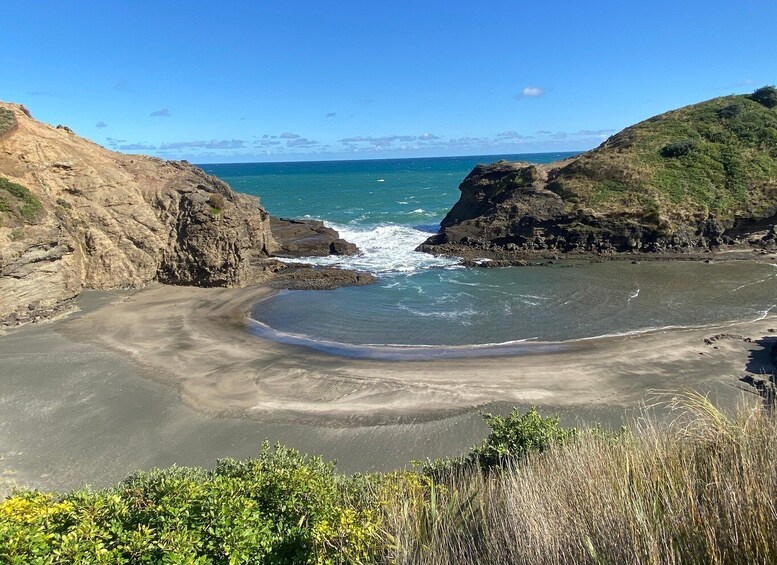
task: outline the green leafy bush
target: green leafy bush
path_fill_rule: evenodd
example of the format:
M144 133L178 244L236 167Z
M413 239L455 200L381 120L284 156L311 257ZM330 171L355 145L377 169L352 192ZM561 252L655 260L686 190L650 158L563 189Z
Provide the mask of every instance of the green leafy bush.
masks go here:
M757 89L749 98L754 101L759 103L771 109L777 107L777 89L773 86L764 86L764 87Z
M470 458L478 462L481 467L487 469L500 465L507 460L522 459L532 453L540 453L556 445L562 445L577 437L577 429L561 427L558 417L542 417L536 409L535 407L523 414L514 408L508 416L486 414L485 418L491 430L485 441L471 451Z
M689 154L693 149L695 145L693 141L689 140L682 140L684 141L673 142L666 145L661 149L661 156L668 158L678 158Z
M417 463L424 474L438 480L477 468L487 471L500 467L506 463L513 464L522 460L532 453L540 453L555 445L563 445L577 437L580 432L575 428L566 428L560 425L558 417L542 417L534 407L524 414L514 408L508 416L484 414L484 418L490 429L489 435L479 444L472 447L468 453L460 457L429 460ZM595 433L604 433L598 428L594 428Z
M716 111L719 118L724 119L730 119L735 118L742 114L743 110L742 104L737 101L737 103L733 103L726 106Z
M378 516L369 482L335 474L333 465L277 445L273 450L266 443L258 457L243 461L221 460L214 471L177 467L138 473L113 488L95 492L86 490L58 496L36 492L19 492L0 504L0 562L9 563L59 562L64 563L360 563L377 553L380 542Z

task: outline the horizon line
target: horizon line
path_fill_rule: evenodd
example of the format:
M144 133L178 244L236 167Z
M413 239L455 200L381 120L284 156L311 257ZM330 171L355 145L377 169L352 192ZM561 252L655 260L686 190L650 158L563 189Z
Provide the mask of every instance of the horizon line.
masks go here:
M410 160L424 160L445 159L487 157L503 157L521 155L521 156L540 155L559 155L563 154L574 155L585 153L587 151L578 151L568 150L566 151L545 151L518 153L492 153L438 156L408 157L355 158L331 159L307 159L280 161L256 161L234 162L215 162L209 163L188 161L183 158L177 161L186 161L196 166L202 167L206 166L227 165L276 164L303 163L357 162L366 161L387 161Z

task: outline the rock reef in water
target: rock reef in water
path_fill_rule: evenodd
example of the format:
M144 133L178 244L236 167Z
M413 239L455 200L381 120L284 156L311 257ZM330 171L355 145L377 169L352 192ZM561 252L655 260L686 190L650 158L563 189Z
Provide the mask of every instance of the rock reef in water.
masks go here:
M152 281L208 287L239 287L281 276L290 285L320 287L323 275L300 272L271 258L275 253L284 251L272 235L270 217L255 197L234 192L227 184L185 161L166 161L152 157L116 153L78 136L65 126L53 127L33 119L22 105L0 103L0 326L42 319L67 310L69 300L79 294L82 288L109 289L141 287ZM344 275L329 277L344 284L365 284L369 278ZM327 247L345 251L351 248L334 234Z
M493 164L476 166L460 185L461 198L442 221L440 231L418 248L431 253L514 259L561 254L597 254L642 253L658 255L714 251L726 246L738 245L774 250L777 239L777 109L755 95L722 97L657 116L621 131L593 150L573 158L545 165L501 161Z
M271 217L271 230L277 243L277 248L274 252L274 256L288 258L335 255L353 255L359 253L357 246L341 238L336 230L326 227L323 222L315 220L299 220Z

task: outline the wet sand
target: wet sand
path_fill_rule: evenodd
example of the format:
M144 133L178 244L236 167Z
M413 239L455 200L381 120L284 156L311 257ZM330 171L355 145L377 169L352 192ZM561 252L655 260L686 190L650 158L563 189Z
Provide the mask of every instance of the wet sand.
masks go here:
M703 338L723 332L759 339L777 324L777 316L726 327L668 331L579 342L555 351L512 357L461 358L418 361L382 361L339 357L261 338L248 331L245 312L271 290L263 288L235 289L200 289L156 285L138 292L87 292L78 301L83 312L60 321L24 327L0 338L0 403L4 412L0 429L0 465L7 481L48 489L72 489L88 483L98 486L114 483L135 470L174 464L211 466L218 457L247 457L256 453L263 440L280 441L303 451L337 459L342 471L382 470L401 467L410 460L458 454L485 435L479 411L538 405L546 411L560 412L565 423L600 421L617 426L650 392L692 388L710 392L722 403L732 402L740 393L738 378L748 365L757 373L753 360L761 345L728 338L706 346Z

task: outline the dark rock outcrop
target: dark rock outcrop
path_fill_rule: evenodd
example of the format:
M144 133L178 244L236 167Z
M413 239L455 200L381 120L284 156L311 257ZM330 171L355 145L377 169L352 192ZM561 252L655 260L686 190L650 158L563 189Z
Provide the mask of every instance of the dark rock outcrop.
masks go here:
M363 286L375 282L375 277L369 273L333 268L320 268L302 264L283 263L273 268L274 275L269 284L273 287L292 290L330 290L346 286Z
M734 96L717 99L657 116L618 133L593 150L567 160L544 165L504 162L476 166L460 185L461 197L441 223L440 231L418 248L422 251L471 257L487 257L508 261L565 254L651 253L655 255L703 253L734 245L769 251L777 251L777 135L777 109L766 107L748 97ZM690 139L677 139L678 131Z
M274 256L289 258L334 255L353 255L359 252L357 246L341 238L337 231L324 225L322 221L310 220L296 220L271 217L270 224L271 230L277 246L273 253Z
M569 254L582 253L591 254L635 252L671 253L716 250L724 245L745 244L759 248L774 249L776 241L774 224L777 217L718 219L713 215L700 214L698 218L672 223L647 215L613 212L597 213L589 209L571 209L560 195L548 189L547 179L558 172L554 165L546 166L502 161L489 165L477 165L460 186L461 198L442 221L440 231L421 245L418 250L432 253L502 258L552 257L560 253Z

